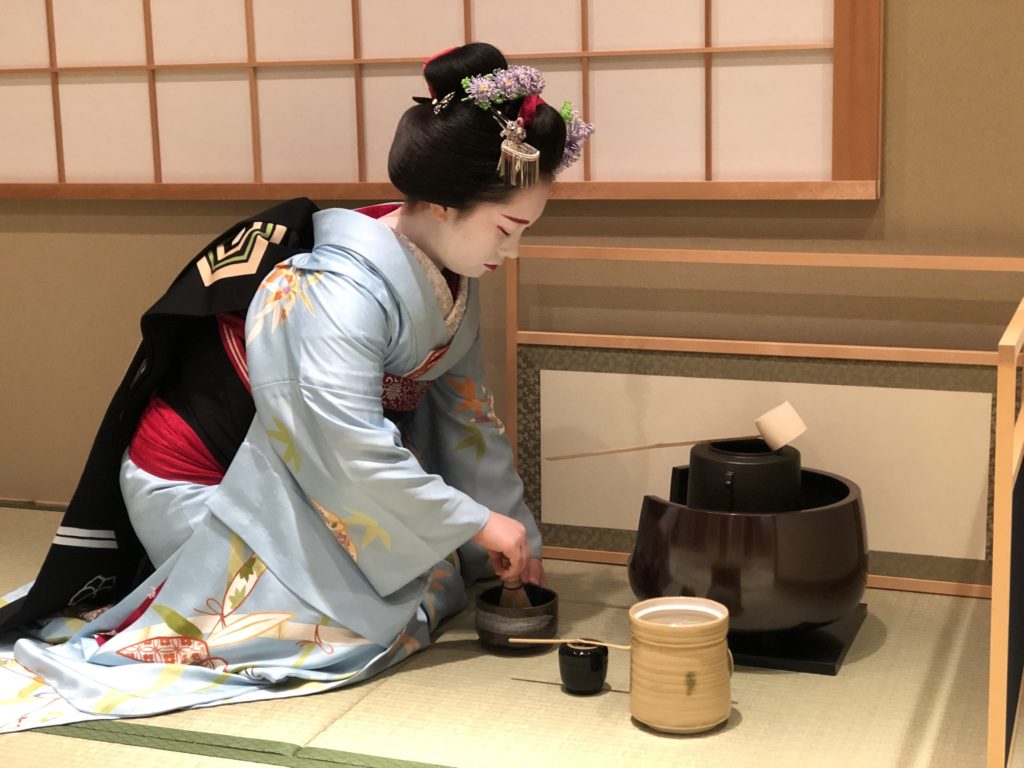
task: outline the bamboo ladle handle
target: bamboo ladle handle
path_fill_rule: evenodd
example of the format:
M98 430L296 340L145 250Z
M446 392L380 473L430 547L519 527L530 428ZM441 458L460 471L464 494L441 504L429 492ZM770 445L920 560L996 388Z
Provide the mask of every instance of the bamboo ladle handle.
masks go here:
M627 645L590 640L579 638L554 638L546 639L538 638L517 638L511 637L507 639L509 643L526 644L554 644L573 643L582 645L601 646L623 650L630 650L631 646Z
M588 458L592 457L665 448L669 448L695 445L699 443L714 441L707 439L699 439L674 442L665 442L629 447L560 455L544 457L548 461L559 461L571 459ZM761 434L723 438L717 440L742 440L759 438Z

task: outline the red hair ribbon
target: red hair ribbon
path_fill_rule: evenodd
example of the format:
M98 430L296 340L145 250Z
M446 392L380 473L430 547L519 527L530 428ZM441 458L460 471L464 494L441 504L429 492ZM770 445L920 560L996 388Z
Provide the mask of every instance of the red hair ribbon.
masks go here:
M537 94L529 94L524 99L519 112L518 117L522 118L524 127L529 127L533 122L538 105L545 103L541 97Z
M457 45L446 49L430 57L423 62L423 71L429 63L442 56L452 51L456 50ZM436 99L437 95L434 91L433 87L428 83L428 90L431 97Z

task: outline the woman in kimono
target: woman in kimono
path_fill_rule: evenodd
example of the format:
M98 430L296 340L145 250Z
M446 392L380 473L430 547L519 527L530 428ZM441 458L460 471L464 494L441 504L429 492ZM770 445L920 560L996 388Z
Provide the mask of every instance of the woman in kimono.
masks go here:
M186 707L299 695L362 681L426 646L439 622L464 607L466 584L486 573L538 584L543 580L538 529L522 498L522 486L482 373L477 278L515 256L521 235L542 214L555 172L579 156L579 144L590 131L566 105L561 113L539 99L543 80L533 68L510 66L493 46L473 44L443 52L423 65L430 94L403 114L389 157L389 175L406 202L358 210L329 209L312 213L312 248L276 263L261 281L244 317L227 311L208 318L147 401L120 462L119 483L129 521L154 569L115 605L46 623L0 664L0 731L97 717L141 716ZM245 271L281 232L258 222L192 265L207 287ZM100 549L118 536L66 524L57 537L99 542Z

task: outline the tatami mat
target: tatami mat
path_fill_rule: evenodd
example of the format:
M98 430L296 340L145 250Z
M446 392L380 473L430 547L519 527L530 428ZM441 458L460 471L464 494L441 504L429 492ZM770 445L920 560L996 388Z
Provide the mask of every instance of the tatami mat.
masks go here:
M628 691L628 653L611 651L608 691L596 697L580 698L565 695L558 684L557 659L553 653L529 657L503 657L480 653L471 642L444 643L417 657L312 742L312 746L367 751L387 741L389 733L402 732L404 745L391 743L388 755L452 765L494 765L494 755L506 755L514 765L549 766L695 765L706 766L966 766L980 763L984 751L987 605L984 601L872 591L868 594L869 616L841 674L833 677L739 668L733 680L734 713L725 728L698 738L661 736L634 725L629 715ZM588 609L569 602L563 607L564 622L573 633L613 639L624 612L616 608ZM624 570L607 566L590 566L595 584L623 578Z
M42 731L18 734L6 734L0 737L0 752L3 756L4 765L13 768L139 768L146 766L157 766L161 768L238 768L242 765L256 765L260 763L239 761L235 759L168 751L122 744L102 743L55 737Z
M217 707L119 723L103 723L95 738L112 738L122 731L144 747L57 738L58 730L0 736L0 754L46 756L46 762L68 761L86 753L91 761L110 752L109 766L137 751L133 765L159 761L161 765L221 765L225 762L209 744L221 744L241 764L261 749L259 762L283 765L390 765L387 758L446 766L716 766L769 768L795 766L934 767L984 764L989 602L982 600L871 590L865 596L869 614L838 677L738 668L732 682L733 713L725 727L703 736L676 737L657 734L634 723L629 714L629 653L611 650L607 690L594 697L570 697L559 686L556 653L502 656L485 653L476 641L471 611L450 622L434 646L368 684L310 697ZM623 567L548 561L550 586L559 593L562 633L629 643L627 608L634 600ZM0 587L8 589L32 576L56 525L53 513L0 509L0 523L11 535L0 536ZM163 748L194 751L194 756L150 750L145 733L172 735Z

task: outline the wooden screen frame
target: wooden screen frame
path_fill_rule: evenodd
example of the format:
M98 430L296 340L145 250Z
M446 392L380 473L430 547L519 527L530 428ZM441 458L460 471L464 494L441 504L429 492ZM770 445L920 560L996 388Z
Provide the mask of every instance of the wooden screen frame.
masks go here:
M154 63L151 0L142 0L147 63L131 65L58 66L54 25L53 0L45 0L49 65L44 67L0 68L0 75L48 74L51 80L58 174L57 183L0 183L0 199L123 199L258 200L303 196L340 200L394 199L401 196L388 182L366 182L366 123L362 69L369 64L420 63L421 57L374 58L361 56L360 4L369 0L352 0L353 58L300 61L259 61L255 56L253 0L244 0L247 59L243 62L160 64ZM711 46L711 0L705 0L703 47L606 51L590 51L589 0L581 0L581 43L579 51L538 52L509 55L511 61L579 60L582 74L581 114L586 121L590 115L590 64L593 60L627 57L667 57L704 60L705 181L592 181L590 149L583 148L583 181L557 182L552 193L555 199L878 199L880 193L883 0L834 0L833 44ZM819 181L716 181L711 178L711 70L713 55L805 51L832 51L833 64L832 179ZM354 74L358 181L338 183L263 182L257 78L261 68L350 68ZM163 183L157 110L156 73L176 70L239 71L248 73L253 151L251 183ZM148 80L154 183L68 183L66 179L58 78L62 73L97 72L145 72ZM472 37L472 0L463 0L463 38L468 43Z
M513 450L517 454L518 377L518 347L534 345L765 356L800 357L828 359L997 366L1005 351L971 350L756 341L737 339L704 339L523 330L520 326L519 300L520 260L586 260L612 262L682 263L809 267L1024 273L1024 258L887 254L819 253L562 246L523 246L518 260L506 261L505 354L505 425ZM990 598L994 587L989 585L870 575L869 587L970 597ZM546 557L625 564L628 554L563 548L545 548ZM999 549L993 532L993 586L999 581L995 552ZM1017 437L1024 442L1024 416Z
M1017 408L1018 382L1024 385L1024 371L1017 370L1021 367L1021 351L1024 346L1024 299L1007 326L998 346L996 410L996 441L993 518L992 575L992 597L990 639L988 745L986 766L990 768L1005 767L1010 736L1008 720L1022 716L1018 697L1011 695L1010 676L1019 682L1021 678L1021 668L1012 669L1011 633L1019 643L1019 630L1014 634L1014 617L1011 603L1015 590L1020 584L1024 565L1019 556L1020 541L1014 546L1015 523L1014 490L1019 480L1024 449L1024 413ZM1016 563L1013 551L1018 550Z
M1011 697L1010 674L1018 680L1022 670L1010 668L1011 602L1013 586L1024 582L1024 562L1012 557L1024 544L1014 545L1014 492L1024 459L1024 409L1018 409L1018 386L1024 389L1024 299L1019 305L994 351L698 339L602 334L526 331L519 328L519 260L506 261L506 397L506 431L516 453L519 347L531 345L714 353L994 366L997 372L991 585L869 575L867 587L987 599L991 601L986 768L1005 768L1010 734L1008 716L1022 716L1019 699ZM608 247L524 246L519 259L583 260L661 263L681 263L1020 273L1024 272L1024 258L881 254L726 251L673 249L623 249ZM544 546L544 557L623 565L629 561L626 553ZM1024 699L1024 681L1018 689Z

